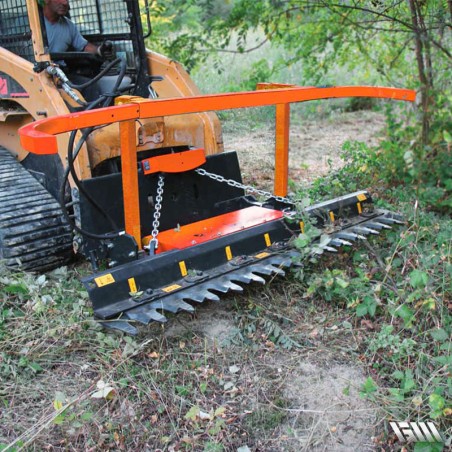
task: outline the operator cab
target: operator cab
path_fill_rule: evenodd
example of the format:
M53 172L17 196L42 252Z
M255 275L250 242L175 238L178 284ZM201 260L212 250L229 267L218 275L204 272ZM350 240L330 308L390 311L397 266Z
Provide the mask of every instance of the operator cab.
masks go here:
M69 52L54 54L50 54L52 61L64 61L64 71L73 84L86 87L80 90L88 102L95 100L102 94L111 93L116 88L115 92L124 93L145 97L149 96L149 80L140 11L137 0L86 0L71 3L70 16L71 21L75 23L81 34L90 42L98 46L107 40L112 43L114 54L109 60L104 60L96 55L85 52ZM102 74L101 78L96 81L92 82L98 74ZM117 87L118 77L122 79ZM150 22L148 18L148 29Z
M84 0L71 2L70 19L77 27L84 38L98 46L107 41L111 41L118 63L111 65L112 61L106 61L96 55L85 52L69 52L50 54L51 60L59 64L72 83L79 86L89 84L86 88L80 90L88 102L94 100L101 94L111 93L122 69L122 80L117 92L146 97L153 93L150 84L152 79L149 75L144 39L150 35L150 21L147 0L144 3L146 14L148 31L144 35L141 20L142 15L138 0ZM31 33L27 9L26 0L2 0L2 8L0 16L0 45L35 64ZM47 46L47 40L43 15L40 7L40 19L44 45ZM88 82L105 70L105 74L99 80L92 84Z

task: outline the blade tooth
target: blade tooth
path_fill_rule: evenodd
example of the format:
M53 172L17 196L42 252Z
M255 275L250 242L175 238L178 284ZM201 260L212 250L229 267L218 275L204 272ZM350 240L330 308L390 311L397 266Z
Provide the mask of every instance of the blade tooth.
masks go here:
M149 306L154 309L158 309L163 310L174 313L181 311L194 312L194 308L189 304L183 301L182 300L183 296L177 295L179 296L170 297L152 302Z
M205 292L203 292L203 294L207 300L216 302L220 301L220 298L215 294L209 291L210 290L205 290Z
M216 302L221 301L217 294L210 291L214 289L213 288L212 281L208 281L198 286L196 286L188 290L183 292L183 298L188 299L192 299L199 303L203 302L206 300Z
M366 234L366 232L365 231L361 231L356 227L355 226L352 230L357 232L353 232L356 234L357 239L366 240L368 239L363 235L356 233L359 232L363 232L361 233Z
M250 284L252 280L252 278L247 274L249 273L239 272L235 272L232 276L231 274L231 278L233 281L237 281L246 284Z
M231 280L229 280L228 283L230 290L237 292L243 292L243 287L239 286L241 285L236 284Z
M259 264L255 265L250 268L253 273L258 273L263 274L269 276L271 276L273 273L272 267L267 265L262 264Z
M262 284L266 284L266 280L260 276L259 276L255 274L251 271L249 271L243 276L246 276L248 278L252 281L257 282Z
M167 321L166 317L161 314L157 311L145 305L126 312L124 316L132 320L135 320L146 325L152 321L156 321L160 323L164 323Z
M391 224L391 225L395 223L395 222L392 218L388 217L381 217L377 220L381 223L387 224L385 225Z
M385 218L389 218L398 224L404 224L404 218L403 216L392 212L388 212Z
M193 301L198 303L202 303L206 298L205 294L206 290L199 290L196 286L195 288L184 291L184 299L187 300Z
M343 239L353 240L353 241L358 239L358 235L354 233L350 232L339 232L334 234L334 236L338 238Z
M350 246L354 245L352 243L342 239L338 238L334 237L330 243L334 246Z
M138 334L138 330L128 322L127 321L117 320L111 320L113 321L104 322L106 321L99 322L102 326L108 329L113 329L121 331L131 335L136 335Z
M279 267L274 265L269 264L271 265L267 266L270 267L273 271L273 273L283 276L285 276L286 272Z
M292 258L284 256L273 256L272 258L267 261L272 265L285 268L290 268L293 264Z
M391 224L404 224L404 222L395 218L391 217L381 217L377 219L379 220L378 221L382 223Z
M375 235L379 235L379 232L373 229L363 226L357 226L353 228L355 229L353 230L357 230L359 232L373 234Z
M243 288L239 285L234 283L234 274L229 274L212 281L215 283L217 283L226 288L233 291L239 292L243 292Z
M335 248L330 246L322 246L323 249L327 251L333 252L337 252L339 251Z
M214 290L222 293L226 293L229 291L229 287L226 285L217 281L211 281L211 286L210 284L209 290Z
M380 223L380 222L373 221L371 222L366 222L364 226L374 228L379 230L384 229L391 229L391 227L385 224Z

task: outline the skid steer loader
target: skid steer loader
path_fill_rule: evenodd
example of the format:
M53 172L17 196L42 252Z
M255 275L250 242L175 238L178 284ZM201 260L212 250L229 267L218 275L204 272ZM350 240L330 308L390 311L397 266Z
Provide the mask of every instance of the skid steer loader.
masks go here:
M113 93L114 81L120 78L121 94L139 98L160 97L181 97L197 95L199 91L185 70L178 63L145 48L144 39L150 35L151 29L147 0L79 0L71 2L70 17L89 42L99 45L106 40L111 41L117 57L112 61L104 61L95 55L84 52L67 52L63 54L49 54L42 9L36 0L3 0L0 4L0 174L0 257L10 266L28 270L43 271L67 262L72 253L73 237L59 207L69 136L59 137L59 154L38 158L24 150L20 145L18 131L21 126L39 119L109 105L118 93ZM157 149L184 146L188 143L204 148L207 155L223 151L221 126L214 113L201 113L182 117L155 118L140 125L140 151L145 153ZM82 180L118 172L119 134L117 124L91 133L75 163L75 171ZM108 92L98 98L91 98L90 85L81 91L71 87L70 79L74 76L93 80L100 75ZM94 254L88 243L75 237L75 243L80 242L80 251L89 256ZM73 195L66 188L65 201L70 202ZM64 74L54 62L65 63Z
M218 300L218 294L242 290L241 283L265 282L264 275L281 274L297 260L298 254L291 241L305 228L295 205L287 196L289 118L291 103L325 98L363 96L413 101L415 94L409 90L375 87L335 87L327 88L263 85L255 92L201 96L187 74L178 64L145 49L138 0L83 0L73 4L70 16L90 42L98 44L107 38L113 42L119 61L104 62L79 52L51 55L47 52L41 12L34 0L4 0L0 20L0 146L0 256L9 267L42 271L65 263L75 249L93 264L94 274L82 280L92 300L95 315L105 326L136 334L136 323L166 322L165 312L193 311L192 303ZM243 185L236 153L223 151L221 128L215 111L258 106L276 105L275 186L272 194ZM401 221L396 214L375 209L367 192L361 191L312 206L304 211L318 227L328 232L317 245L314 252L332 251ZM115 63L119 66L113 91L94 99L71 82L71 70L96 79L110 76ZM53 61L67 62L65 73Z

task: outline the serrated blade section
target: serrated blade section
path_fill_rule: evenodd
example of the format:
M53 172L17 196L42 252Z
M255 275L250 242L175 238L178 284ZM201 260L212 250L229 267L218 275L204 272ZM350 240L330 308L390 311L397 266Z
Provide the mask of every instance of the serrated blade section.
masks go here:
M127 311L123 316L129 319L134 320L146 325L150 323L151 321L155 321L161 323L165 323L167 320L167 318L156 310L151 308L146 305Z
M336 237L335 237L331 240L330 244L334 246L340 247L341 246L350 246L354 245L350 242Z
M378 218L378 222L388 224L386 225L399 224L401 225L405 223L404 222L396 218L390 217L384 216L386 217L382 217Z
M372 229L368 227L362 226L357 226L353 227L354 232L355 231L364 234L368 234L379 235L379 232L376 230Z
M184 298L182 294L178 294L171 296L151 303L147 305L153 309L156 309L166 311L173 313L177 313L181 311L185 311L190 313L194 313L194 308L189 304L183 301L182 298Z
M192 287L181 292L181 296L184 300L198 302L196 303L201 303L207 300L210 301L216 302L220 301L219 296L211 291L213 289L212 282L208 281Z
M242 273L237 275L237 279L238 281L242 282L246 282L245 279L249 281L246 283L248 283L252 281L257 283L264 284L266 283L266 280L260 276L257 275L248 269L247 269ZM238 279L239 277L242 279Z
M286 272L279 267L280 266L274 266L276 265L269 264L267 267L271 269L273 273L281 276L285 276Z
M251 269L253 273L263 274L264 275L269 276L273 275L273 267L270 265L259 264L252 266Z
M273 258L268 261L274 266L276 266L279 268L290 268L293 264L293 258L300 255L298 254L293 254L293 256L288 258L276 257Z
M232 291L243 292L243 288L240 286L234 283L229 279L225 277L221 277L223 278L212 280L209 285L209 290L214 290L222 293L226 293L230 291L231 290Z
M357 234L350 232L338 232L334 234L334 237L337 238L342 239L355 241L359 239L359 237Z
M379 230L384 229L392 229L391 227L378 221L379 222L373 221L369 222L367 222L365 223L366 227L368 227Z

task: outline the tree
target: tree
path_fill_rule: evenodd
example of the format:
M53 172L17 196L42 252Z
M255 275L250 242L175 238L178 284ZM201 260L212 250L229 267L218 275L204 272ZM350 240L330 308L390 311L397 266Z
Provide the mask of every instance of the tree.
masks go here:
M419 89L420 95L422 132L421 141L425 146L431 139L430 132L431 116L435 106L435 92L446 89L449 81L452 56L450 51L452 7L452 0L332 0L237 0L221 10L218 0L174 0L165 2L168 10L197 12L200 25L167 40L167 51L191 67L204 60L209 53L228 51L232 36L237 36L237 52L248 52L260 45L247 46L247 38L250 32L258 29L263 31L264 38L261 44L266 41L281 45L292 51L293 57L285 63L303 60L306 78L319 80L336 64L353 68L360 64L374 69L391 84L401 83ZM417 77L411 75L413 66L417 67ZM182 15L178 14L178 24Z
M351 84L380 83L417 89L419 93L419 122L413 127L403 128L398 117L394 115L388 131L390 137L386 148L388 168L386 172L396 183L401 181L417 187L418 193L428 192L428 203L436 207L451 208L452 176L450 166L452 139L451 135L452 121L450 113L452 100L451 82L452 76L451 32L452 14L452 0L234 0L218 15L215 9L220 0L167 0L164 4L167 11L187 11L194 21L184 28L182 14L176 15L179 28L165 38L162 50L192 68L214 54L220 67L223 52L250 52L267 42L284 47L292 57L277 63L284 66L302 60L303 76L311 84L335 84L335 69L339 66L353 74L356 68L360 68L361 80L353 76ZM250 43L250 37L257 29L263 38L259 43ZM365 79L362 74L372 74L372 79Z

